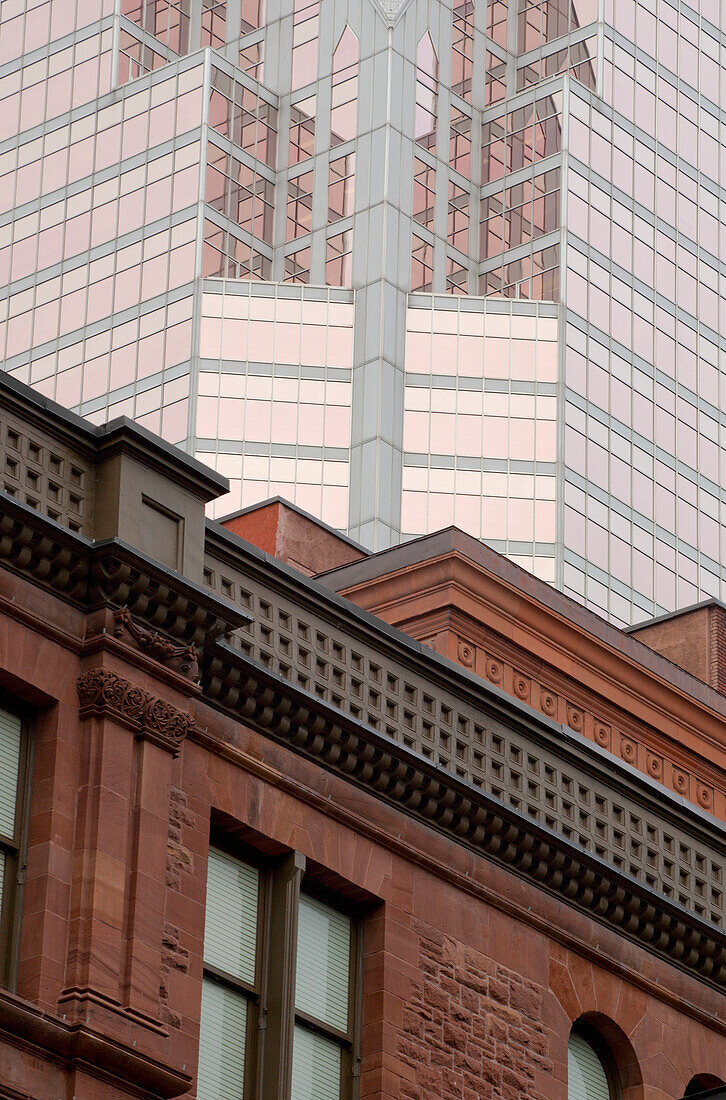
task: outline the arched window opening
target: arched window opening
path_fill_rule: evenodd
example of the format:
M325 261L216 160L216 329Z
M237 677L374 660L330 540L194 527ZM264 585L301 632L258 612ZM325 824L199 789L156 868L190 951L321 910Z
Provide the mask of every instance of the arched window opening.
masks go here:
M712 1074L698 1074L692 1078L687 1087L684 1094L684 1099L691 1097L696 1098L709 1093L713 1090L720 1089L724 1089L724 1096L726 1096L726 1082Z
M594 1044L578 1032L573 1032L568 1043L568 1100L616 1100L616 1095L613 1088L612 1075Z
M568 1100L644 1100L643 1080L638 1058L627 1035L614 1021L604 1014L595 1011L584 1014L573 1024L568 1044Z

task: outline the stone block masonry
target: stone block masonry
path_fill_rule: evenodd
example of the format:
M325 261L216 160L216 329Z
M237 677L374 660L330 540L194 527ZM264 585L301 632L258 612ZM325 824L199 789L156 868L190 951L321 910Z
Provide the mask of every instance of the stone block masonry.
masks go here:
M420 979L414 983L410 1004L403 1012L403 1023L398 1045L398 1056L413 1072L413 1081L402 1085L401 1097L407 1100L549 1100L536 1083L536 1070L552 1075L554 1065L548 1055L548 1038L542 1018L543 989L487 956L455 940L435 928L415 920L412 930L417 934Z

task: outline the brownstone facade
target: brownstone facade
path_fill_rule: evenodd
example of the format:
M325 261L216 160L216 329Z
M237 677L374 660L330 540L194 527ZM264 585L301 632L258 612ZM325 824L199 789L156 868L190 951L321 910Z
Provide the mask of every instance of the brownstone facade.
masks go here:
M96 493L107 461L115 463L116 506L87 507L78 532L15 496L0 493L0 706L21 714L32 751L28 772L29 811L18 883L22 903L14 916L13 980L0 993L0 1097L83 1100L196 1096L209 840L276 869L292 856L308 881L354 913L361 934L358 1010L347 1095L366 1100L567 1100L567 1050L573 1024L584 1019L609 1047L624 1100L679 1100L690 1086L718 1086L726 1075L726 936L723 923L723 829L718 820L675 795L561 714L560 724L475 673L426 648L203 518L204 501L224 487L194 463L130 426L93 430L14 385L0 389L2 430L40 439L46 452L73 463ZM662 698L672 724L706 714L706 731L723 729L726 713L719 696L684 674ZM662 675L656 656L614 631L601 644L613 655L612 676L627 658L645 686ZM695 772L726 790L722 766L695 743L684 749ZM560 670L574 709L592 688L572 661ZM138 546L146 508L164 516L162 544ZM244 1095L285 1098L284 1072L279 1086L249 1078ZM633 678L611 693L623 734ZM531 605L543 638L550 613L556 639L564 612ZM593 618L573 611L572 627L596 637ZM481 613L480 630L495 635L499 620ZM502 600L512 589L505 562L500 583ZM536 643L530 650L531 667L543 667ZM637 711L629 719L643 737L644 719ZM640 707L656 705L643 686ZM664 734L663 759L675 750Z

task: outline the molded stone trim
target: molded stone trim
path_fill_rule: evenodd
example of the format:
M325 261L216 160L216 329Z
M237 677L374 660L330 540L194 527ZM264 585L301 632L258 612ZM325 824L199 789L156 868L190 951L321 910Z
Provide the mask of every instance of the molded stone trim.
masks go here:
M70 1023L46 1012L6 990L0 990L0 1032L11 1040L27 1043L42 1056L49 1054L67 1065L77 1062L82 1063L87 1072L95 1070L99 1076L110 1075L125 1083L131 1081L149 1097L172 1098L188 1092L192 1079L189 1073L163 1063L137 1049L128 1046L117 1036L113 1042L86 1023Z

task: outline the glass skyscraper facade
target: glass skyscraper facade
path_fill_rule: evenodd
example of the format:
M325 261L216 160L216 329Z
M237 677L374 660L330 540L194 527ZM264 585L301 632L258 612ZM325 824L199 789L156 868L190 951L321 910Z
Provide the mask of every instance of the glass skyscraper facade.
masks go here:
M635 621L726 591L726 301L726 13L712 0L696 8L669 0L1 0L0 9L0 352L6 369L50 397L99 421L125 413L218 468L232 483L219 513L280 493L375 549L453 522L617 622Z

